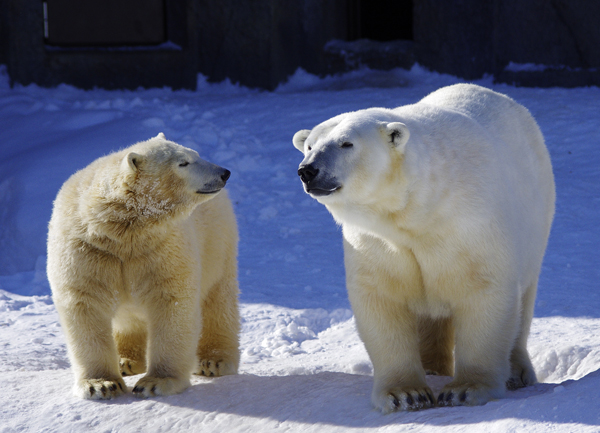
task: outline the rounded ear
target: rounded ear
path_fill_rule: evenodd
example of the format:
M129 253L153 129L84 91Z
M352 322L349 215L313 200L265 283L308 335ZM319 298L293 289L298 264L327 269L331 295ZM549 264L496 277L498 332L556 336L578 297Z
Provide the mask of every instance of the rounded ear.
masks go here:
M161 132L155 137L161 139L166 140L165 134L162 132Z
M311 131L309 130L301 130L294 134L293 139L293 143L296 148L300 151L304 153L304 143L308 137Z
M121 167L124 172L134 173L139 170L139 165L144 157L134 152L129 152L122 161Z
M400 151L403 152L406 144L410 137L410 133L407 126L400 122L393 122L386 125L385 131L390 143Z

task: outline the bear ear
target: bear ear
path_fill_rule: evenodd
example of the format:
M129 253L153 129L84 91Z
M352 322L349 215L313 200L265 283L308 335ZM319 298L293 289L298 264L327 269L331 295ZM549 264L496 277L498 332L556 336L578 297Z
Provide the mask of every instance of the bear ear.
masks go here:
M293 143L296 148L300 151L304 153L304 143L308 137L311 131L309 130L301 130L294 134L293 139Z
M396 148L403 153L406 144L410 137L410 133L407 126L400 122L393 122L385 125L385 132L388 138L388 141Z
M161 139L166 140L165 134L162 132L161 132L155 137Z
M124 172L134 173L139 170L139 166L143 158L142 156L134 152L129 152L122 161L121 167Z

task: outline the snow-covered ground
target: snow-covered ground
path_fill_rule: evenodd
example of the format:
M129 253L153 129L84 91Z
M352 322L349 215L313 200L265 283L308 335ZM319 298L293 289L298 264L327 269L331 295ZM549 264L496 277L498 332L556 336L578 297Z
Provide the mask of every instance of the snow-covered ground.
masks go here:
M340 231L325 208L305 194L295 172L302 156L290 143L294 133L340 113L372 106L392 107L412 103L439 87L460 81L453 77L431 73L417 66L410 71L361 71L323 80L299 71L275 92L259 92L224 83L208 85L201 76L197 92L160 89L129 91L84 91L63 85L51 90L30 86L10 89L4 69L0 69L0 366L3 384L0 391L0 432L173 432L366 431L447 431L600 432L600 258L600 88L536 89L493 84L489 77L477 83L507 94L528 107L541 126L553 159L557 188L557 212L541 277L529 347L541 383L480 407L439 408L384 416L370 408L372 365L356 333L345 291ZM45 275L45 236L53 200L61 184L75 171L100 156L162 132L170 139L198 150L202 156L233 171L228 187L236 209L241 235L239 261L243 325L241 372L236 376L211 379L194 377L192 387L180 395L142 400L129 395L107 402L82 401L71 396L72 377L64 340ZM428 378L434 390L440 389L449 378ZM128 377L125 382L131 387L138 377Z

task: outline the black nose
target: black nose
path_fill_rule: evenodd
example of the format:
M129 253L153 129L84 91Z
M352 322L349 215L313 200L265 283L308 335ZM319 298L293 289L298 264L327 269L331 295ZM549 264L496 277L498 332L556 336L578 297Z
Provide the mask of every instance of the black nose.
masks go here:
M228 180L231 174L232 173L228 170L226 168L224 172L221 176L221 178L225 183Z
M301 178L302 182L307 183L311 182L317 175L319 173L319 169L316 168L309 164L310 165L300 166L298 170L298 174Z

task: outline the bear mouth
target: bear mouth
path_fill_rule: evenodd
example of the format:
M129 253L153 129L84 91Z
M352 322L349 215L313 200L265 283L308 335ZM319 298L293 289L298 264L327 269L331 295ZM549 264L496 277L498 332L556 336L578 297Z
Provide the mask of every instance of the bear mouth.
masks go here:
M306 192L312 196L321 197L330 195L341 188L341 186L337 186L330 189L316 188L309 188L305 186L305 188Z
M199 194L207 195L210 194L215 194L221 191L222 188L218 188L220 189L210 190L197 190L196 193Z

